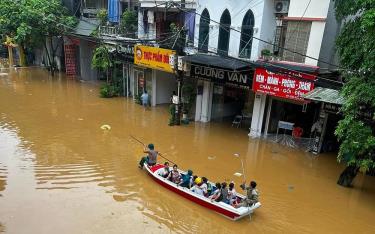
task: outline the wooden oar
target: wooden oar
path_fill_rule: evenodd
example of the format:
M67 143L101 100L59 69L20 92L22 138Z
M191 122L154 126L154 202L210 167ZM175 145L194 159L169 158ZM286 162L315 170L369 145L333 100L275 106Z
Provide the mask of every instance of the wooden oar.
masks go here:
M137 141L137 142L141 144L145 147L147 147L146 144L141 141L135 137L131 135L130 136L130 137ZM159 152L158 151L158 155L168 161L172 163L177 165L176 163L169 159L164 156Z

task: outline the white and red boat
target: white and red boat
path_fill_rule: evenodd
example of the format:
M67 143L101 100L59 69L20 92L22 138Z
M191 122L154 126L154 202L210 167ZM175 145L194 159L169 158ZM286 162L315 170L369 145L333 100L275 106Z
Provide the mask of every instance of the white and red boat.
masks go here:
M259 208L262 204L259 202L249 207L242 207L236 208L228 204L221 202L211 201L211 199L195 193L188 188L182 187L159 175L159 174L164 167L164 165L159 164L149 167L145 163L145 167L149 175L158 183L164 187L198 204L216 212L232 220L237 220L249 215L253 213L255 209ZM239 203L245 196L241 194L237 194L237 199ZM179 170L180 173L184 174L185 172ZM213 185L215 185L211 182L208 182Z

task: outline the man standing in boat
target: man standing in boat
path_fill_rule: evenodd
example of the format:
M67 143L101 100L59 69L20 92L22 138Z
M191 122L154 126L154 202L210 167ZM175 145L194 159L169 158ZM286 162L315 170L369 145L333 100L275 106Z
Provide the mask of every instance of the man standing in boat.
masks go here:
M257 184L255 181L251 181L249 187L246 187L246 182L245 182L241 185L240 186L242 189L247 191L247 195L245 199L239 204L235 207L248 207L258 202L259 198L259 193L257 189L256 188Z
M147 156L143 157L140 161L139 164L139 168L143 169L144 163L147 163L148 166L152 166L156 164L157 160L158 152L154 150L154 146L151 142L146 148L145 146L144 153L147 153Z

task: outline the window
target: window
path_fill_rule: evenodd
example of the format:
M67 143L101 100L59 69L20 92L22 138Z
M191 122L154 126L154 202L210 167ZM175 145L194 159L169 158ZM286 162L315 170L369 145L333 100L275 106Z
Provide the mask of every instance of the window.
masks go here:
M251 56L252 41L253 33L254 21L254 17L253 13L250 9L245 15L245 16L242 23L241 34L240 48L239 53L239 57L246 58L250 58Z
M310 33L311 26L311 22L289 21L287 25L284 48L288 49L283 51L283 59L289 61L301 63L305 63L305 57L299 54L306 55L307 49ZM298 52L298 54L292 52Z
M200 18L199 33L198 50L204 52L208 52L209 34L210 15L209 14L207 9L204 9L204 10L202 13Z
M222 55L228 55L229 41L230 37L230 33L231 17L229 11L226 9L223 13L220 20L219 36L218 43L218 53Z

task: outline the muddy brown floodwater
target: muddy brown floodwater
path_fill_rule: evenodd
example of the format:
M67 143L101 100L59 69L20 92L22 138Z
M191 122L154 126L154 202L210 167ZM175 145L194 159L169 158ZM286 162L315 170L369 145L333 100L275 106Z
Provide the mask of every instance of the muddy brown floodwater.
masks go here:
M334 155L321 155L317 157L299 150L287 148L274 143L249 139L245 130L234 128L222 123L201 124L193 123L187 126L168 127L168 111L165 105L145 110L128 98L102 99L98 97L98 84L68 80L61 75L50 78L43 69L22 69L0 77L0 232L13 233L310 233L375 233L375 178L361 175L356 178L354 188L349 189L336 186L336 180L343 167L337 164ZM234 180L238 186L242 179L234 176L234 172L241 172L241 162L232 155L239 152L244 160L246 177L258 181L263 206L253 215L251 223L247 217L237 222L233 222L160 187L136 166L142 151L141 145L130 138L130 133L147 142L153 142L158 150L184 169L192 168L196 174L208 177L212 181ZM111 125L111 130L107 131L100 128L104 124Z

